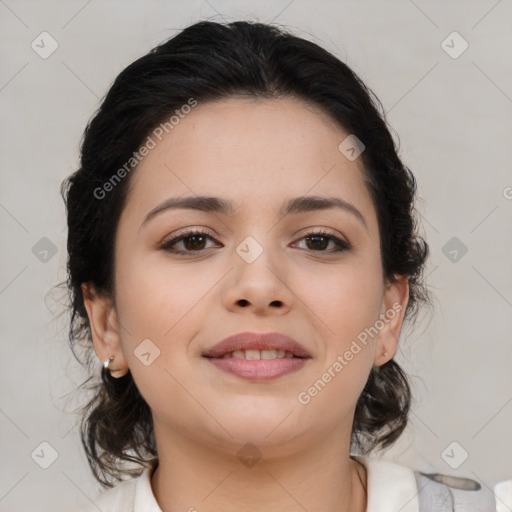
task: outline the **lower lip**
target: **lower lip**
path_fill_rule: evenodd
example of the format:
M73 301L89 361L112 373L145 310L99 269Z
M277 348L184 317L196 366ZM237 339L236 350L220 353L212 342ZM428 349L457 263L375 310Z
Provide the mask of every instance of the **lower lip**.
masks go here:
M283 358L269 359L249 360L237 358L207 358L211 363L221 370L238 376L245 379L262 381L263 380L270 380L298 370L304 366L308 358Z

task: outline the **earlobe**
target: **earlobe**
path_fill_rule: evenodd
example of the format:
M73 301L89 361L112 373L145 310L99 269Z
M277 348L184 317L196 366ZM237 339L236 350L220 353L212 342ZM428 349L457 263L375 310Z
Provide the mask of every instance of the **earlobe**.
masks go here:
M381 322L375 352L374 365L379 366L383 365L395 356L398 346L398 342L404 319L405 313L409 300L409 276L397 276L396 282L388 282L384 294L381 311L379 318Z
M97 291L91 283L82 283L82 290L84 303L87 313L91 330L95 352L102 363L109 360L114 355L116 363L115 367L120 369L127 367L122 351L119 324L117 320L117 314L110 297Z

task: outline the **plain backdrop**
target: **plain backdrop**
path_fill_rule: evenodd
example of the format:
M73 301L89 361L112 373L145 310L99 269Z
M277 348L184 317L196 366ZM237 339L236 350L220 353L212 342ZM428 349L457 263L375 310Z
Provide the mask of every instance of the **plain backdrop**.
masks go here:
M90 473L78 436L73 408L81 402L73 393L86 376L68 349L66 320L53 287L65 279L66 229L64 206L59 190L60 182L77 167L79 142L86 124L117 74L132 61L188 25L199 20L230 21L245 19L280 24L328 49L353 68L383 102L391 127L400 141L400 155L417 177L421 231L432 248L427 280L435 297L433 313L426 313L413 334L403 335L398 360L411 375L415 400L409 427L397 444L382 457L423 470L472 478L490 489L501 480L512 478L511 420L512 416L512 275L511 271L512 183L511 169L512 99L512 4L510 0L452 1L401 0L389 1L327 1L281 0L260 2L216 0L178 1L28 1L0 0L1 52L0 91L1 116L0 189L1 258L0 275L1 334L0 355L0 511L70 511L84 505L101 490Z

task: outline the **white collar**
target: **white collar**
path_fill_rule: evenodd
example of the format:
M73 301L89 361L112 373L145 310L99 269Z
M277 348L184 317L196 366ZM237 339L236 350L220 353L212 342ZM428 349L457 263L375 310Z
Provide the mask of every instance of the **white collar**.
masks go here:
M353 456L353 458L360 462L366 467L367 473L367 507L366 512L419 512L418 490L413 470L409 468L384 459L371 457L359 456Z
M158 459L152 459L150 462L150 467L146 467L141 475L138 477L135 489L134 506L134 512L163 512L159 506L153 493L150 480L152 473L155 468Z
M360 462L367 468L367 512L419 512L419 506L417 485L413 471L409 468L384 459L362 456L353 456L353 458ZM136 482L134 504L134 512L163 512L159 506L152 491L150 478L156 463L156 459L152 460L151 467L146 467Z

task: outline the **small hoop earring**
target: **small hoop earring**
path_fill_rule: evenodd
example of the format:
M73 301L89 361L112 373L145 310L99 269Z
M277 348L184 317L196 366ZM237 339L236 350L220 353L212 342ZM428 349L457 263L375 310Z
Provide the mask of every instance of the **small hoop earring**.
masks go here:
M110 363L114 360L114 356L111 356L110 358L104 361L103 362L103 367L108 370Z
M130 368L116 370L114 369L110 369L109 366L112 361L113 361L115 356L111 356L110 358L104 361L103 362L103 367L110 372L110 375L115 378L119 378L124 376L128 373L129 369ZM113 372L121 372L120 374L116 375L113 374Z

